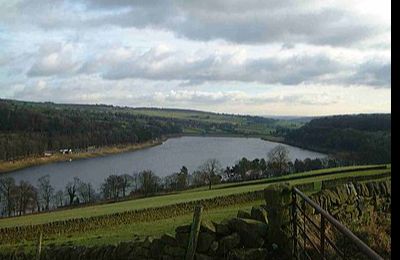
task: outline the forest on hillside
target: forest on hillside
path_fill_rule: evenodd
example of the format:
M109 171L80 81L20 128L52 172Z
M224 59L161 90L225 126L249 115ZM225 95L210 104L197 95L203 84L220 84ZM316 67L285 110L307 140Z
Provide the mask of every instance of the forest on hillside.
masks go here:
M279 138L288 144L329 154L340 160L360 164L386 163L391 162L391 114L375 114L343 115L315 118L306 123L299 123L294 120L281 120L255 116L221 114L190 110L143 108L134 108L103 105L80 105L28 102L0 99L0 161L7 161L16 160L32 156L43 156L45 151L56 151L63 149L83 150L94 146L99 147L126 144L135 144L155 140L166 136L184 134L205 135L209 134L269 137Z
M57 151L61 149L83 150L94 146L99 147L129 144L136 144L159 139L165 136L184 134L217 134L222 135L226 134L237 135L268 134L274 125L284 121L253 116L244 116L220 114L189 110L159 109L142 109L104 105L81 105L28 102L0 99L0 161L11 161L33 156L42 156L47 151Z
M181 133L182 129L176 122L172 122L151 117L132 115L128 113L122 113L111 111L98 111L89 109L82 107L56 107L18 102L14 102L0 101L0 160L13 160L35 155L42 155L46 150L71 149L84 149L90 146L103 146L132 143L138 143L152 140L166 134L174 134Z
M288 129L282 129L278 134L285 136L285 142L293 145L326 153L332 154L339 159L353 162L359 164L363 164L386 163L391 162L391 114L361 114L359 115L344 115L325 117L314 119L297 129L292 130Z

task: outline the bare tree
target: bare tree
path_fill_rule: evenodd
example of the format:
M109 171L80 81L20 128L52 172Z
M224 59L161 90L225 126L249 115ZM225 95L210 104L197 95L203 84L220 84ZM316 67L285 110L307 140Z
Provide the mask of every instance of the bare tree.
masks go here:
M122 176L121 174L121 180L122 196L125 197L126 195L127 189L131 186L133 178L133 177L127 174L123 174Z
M141 185L141 189L144 195L147 196L151 194L156 193L159 185L160 179L150 170L146 170L139 173L139 181Z
M182 166L181 170L180 171L177 175L177 189L179 190L183 190L187 188L188 184L188 178L189 174L188 170L186 166Z
M36 195L35 197L36 190L34 186L29 183L25 181L21 180L18 186L16 186L16 209L18 213L18 215L22 215L25 214L28 208L34 208L35 206L35 201Z
M113 199L118 199L122 190L123 184L124 181L122 177L118 175L111 175L107 177L102 185L102 191L104 198L108 199L112 198Z
M46 175L39 178L38 181L39 200L44 204L44 208L45 210L49 210L50 206L50 202L52 197L54 193L54 189L51 185L50 183L50 179L49 175Z
M209 188L210 190L212 186L212 184L218 183L221 179L222 168L220 162L216 159L208 159L200 166L198 172L200 172L202 177L205 182L205 184L208 184Z
M54 200L57 207L62 207L64 204L64 192L61 190L60 190L56 192L54 196Z
M133 172L132 176L132 180L134 184L134 191L137 191L139 187L139 172Z
M80 182L77 189L77 192L80 197L84 203L89 203L93 201L95 191L91 183Z
M73 182L68 182L65 189L67 194L69 198L69 205L72 205L73 202L76 197L77 189L80 182L80 179L78 177L74 177L74 178Z
M274 175L281 175L287 173L289 169L289 161L290 163L289 154L289 150L285 147L283 145L279 145L274 148L268 153L267 165L267 169Z
M35 207L37 211L40 212L40 209L39 196L37 188L35 188L35 192L33 197L32 206L31 212L33 213L35 211Z
M0 192L2 199L4 202L5 213L10 217L15 207L15 192L16 188L15 181L12 177L3 177L5 178L0 178Z

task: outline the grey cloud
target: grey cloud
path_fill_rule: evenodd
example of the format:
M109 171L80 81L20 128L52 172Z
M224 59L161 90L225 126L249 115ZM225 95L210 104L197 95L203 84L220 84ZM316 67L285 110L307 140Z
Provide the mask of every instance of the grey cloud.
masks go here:
M322 45L346 45L357 42L364 39L373 33L377 32L376 28L366 22L360 23L358 19L345 11L339 10L321 10L317 11L289 10L285 12L267 9L250 12L246 12L230 14L222 12L220 13L212 13L208 15L189 14L183 22L173 26L173 30L179 35L192 39L199 40L207 40L222 39L233 42L251 44L257 44L279 42L290 43L304 43Z
M318 82L319 78L327 74L333 74L339 72L345 65L324 55L310 56L293 56L285 59L269 58L249 59L242 63L238 64L232 62L233 55L214 55L194 60L190 60L183 58L179 58L179 54L172 52L158 55L154 55L154 49L140 55L129 55L120 59L115 59L111 62L107 55L91 61L82 66L81 73L91 74L95 71L101 74L103 78L111 80L118 80L128 78L138 78L154 80L175 80L186 81L182 84L192 85L208 81L224 81L257 82L268 84L275 84L294 85L306 82Z
M391 87L391 62L383 62L369 61L360 65L359 69L353 76L349 78L347 82L357 84L362 84L369 85L377 87Z
M117 59L111 54L90 61L82 66L80 72L86 74L99 73L104 79L115 80L130 78L137 78L155 80L164 80L169 81L174 80L183 81L182 86L199 85L208 81L223 81L256 82L267 84L297 85L303 83L340 83L378 86L390 84L390 62L377 63L371 61L354 68L354 65L336 60L324 54L293 56L286 58L268 58L248 59L239 65L231 62L233 55L212 55L192 61L181 57L179 53L173 52L158 53L153 49L145 53L138 55L133 53L125 57ZM348 76L340 76L342 72L347 72Z
M83 0L69 3L59 0L50 2L41 0L37 1L23 1L18 6L25 18L25 22L36 23L41 27L48 28L73 27L77 29L84 27L98 27L104 25L113 25L123 27L148 28L171 31L177 36L195 40L204 41L220 39L231 42L248 44L283 43L291 44L296 43L303 43L321 45L343 46L356 43L380 32L389 30L373 22L341 8L331 6L327 7L313 8L314 5L321 5L320 1L311 0L307 1L283 0L279 1L243 0L216 0L212 1L162 0L133 1L123 0ZM85 5L86 9L76 6L71 3Z

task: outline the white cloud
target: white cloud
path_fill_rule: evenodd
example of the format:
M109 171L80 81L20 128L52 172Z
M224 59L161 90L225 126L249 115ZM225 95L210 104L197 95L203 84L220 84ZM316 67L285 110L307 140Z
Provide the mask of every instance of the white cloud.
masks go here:
M31 77L45 76L62 75L72 73L76 71L79 64L76 57L76 48L78 47L71 44L47 43L42 45L36 55L35 62L26 74Z
M367 111L390 111L391 77L391 1L325 0L298 1L294 0L206 0L202 1L168 0L131 1L127 0L70 0L0 1L0 97L48 101L102 103L138 106L166 106L212 110L224 112L297 114L358 112Z
M354 58L345 60L325 52L318 52L311 54L303 54L296 52L286 55L266 57L249 57L245 49L224 53L218 53L196 52L191 54L183 51L174 50L164 45L160 45L143 53L134 50L123 48L108 51L87 62L81 67L80 73L97 74L108 80L117 80L129 78L170 81L179 80L186 82L182 85L200 85L206 81L255 82L270 84L293 85L304 83L310 84L321 83L328 83L362 85L370 85L374 87L390 87L390 60L383 58L379 63L375 59L366 59L362 58L358 61Z

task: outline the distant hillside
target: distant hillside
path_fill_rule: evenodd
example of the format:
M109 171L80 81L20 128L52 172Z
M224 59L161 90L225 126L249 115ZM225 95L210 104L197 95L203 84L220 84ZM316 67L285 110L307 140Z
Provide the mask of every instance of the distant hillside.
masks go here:
M0 99L0 161L16 160L32 156L41 155L48 150L56 150L65 148L82 149L92 146L108 146L126 144L134 144L156 139L165 136L185 134L200 135L231 135L267 137L279 127L290 128L299 128L302 124L288 121L252 116L221 114L190 110L122 107L106 105L58 104L47 102L29 102Z
M288 130L281 134L285 136L285 142L294 145L327 153L333 154L339 158L359 163L384 163L391 162L391 114L361 114L357 115L346 115L325 117L314 119L300 128L292 130Z
M313 128L325 128L348 129L354 129L364 131L374 132L379 131L391 131L391 114L359 114L357 115L343 115L324 117L318 118L311 121L304 127Z
M90 146L108 146L122 144L132 144L144 142L169 134L175 134L182 133L182 128L174 122L153 118L114 111L102 106L80 106L58 105L46 103L21 102L6 100L0 100L0 160L9 161L42 154L48 150L52 151L65 148L84 149Z

